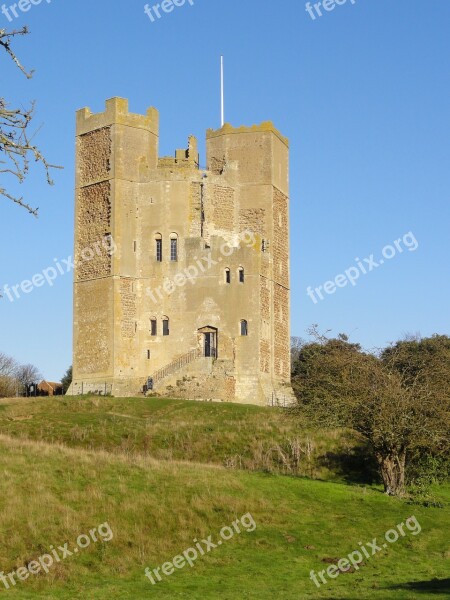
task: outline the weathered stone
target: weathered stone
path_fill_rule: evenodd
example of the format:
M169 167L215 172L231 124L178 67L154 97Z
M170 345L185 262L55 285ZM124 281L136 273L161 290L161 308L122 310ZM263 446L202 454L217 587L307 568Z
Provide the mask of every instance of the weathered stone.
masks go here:
M115 98L107 101L105 113L93 114L86 108L77 113L77 152L74 319L74 381L69 393L93 392L132 396L141 392L149 376L154 378L156 392L186 398L265 404L290 395L288 142L271 123L237 128L226 125L221 130L207 132L207 170L200 170L196 138L190 136L187 149L177 150L174 157L158 157L158 112L150 108L146 115L130 114L126 100ZM207 358L209 337L216 356ZM248 335L243 335L242 320L247 322ZM161 246L161 261L157 255L157 244ZM86 248L96 248L94 257ZM156 322L156 336L152 330L152 322Z

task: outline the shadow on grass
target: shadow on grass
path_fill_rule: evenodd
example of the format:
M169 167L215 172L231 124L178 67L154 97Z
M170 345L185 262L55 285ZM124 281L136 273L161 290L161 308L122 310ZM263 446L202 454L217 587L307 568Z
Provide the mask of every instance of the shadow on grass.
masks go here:
M324 467L335 473L348 483L352 483L367 484L371 485L380 483L380 479L376 462L367 445L359 445L354 447L349 448L347 452L328 452L318 459L319 464Z
M405 590L413 591L421 593L429 593L437 595L445 595L450 598L450 579L434 579L429 581L411 582L406 583L399 585L394 586L390 586L390 589Z

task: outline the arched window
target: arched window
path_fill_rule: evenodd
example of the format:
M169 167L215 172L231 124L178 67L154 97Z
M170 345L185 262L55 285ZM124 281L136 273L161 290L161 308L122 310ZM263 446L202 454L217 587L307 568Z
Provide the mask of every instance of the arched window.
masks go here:
M225 271L225 282L228 284L232 283L231 282L231 272L229 268L226 268Z
M175 232L170 235L170 260L173 261L177 261L178 259L178 236Z
M239 277L239 281L240 283L244 283L245 279L245 272L243 267L239 267L238 272Z
M158 234L155 234L155 250L156 258L157 262L162 262L162 236L160 233L156 233Z
M248 336L248 322L245 320L241 320L240 323L240 332L241 336Z
M163 316L162 320L163 326L163 336L168 336L169 334L169 319L167 316Z

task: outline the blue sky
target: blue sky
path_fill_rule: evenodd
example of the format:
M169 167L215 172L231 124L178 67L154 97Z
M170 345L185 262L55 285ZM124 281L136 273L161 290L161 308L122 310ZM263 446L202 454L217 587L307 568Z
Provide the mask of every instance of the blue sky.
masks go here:
M39 220L3 200L0 205L0 286L17 284L73 253L74 111L84 106L100 112L107 97L129 97L131 111L142 112L151 104L161 111L160 153L169 156L193 134L199 136L203 165L205 129L219 127L219 56L223 52L226 62L226 120L237 126L271 119L291 143L291 229L292 333L301 337L313 322L336 333L345 332L368 348L379 347L410 332L449 334L450 122L450 84L449 53L450 3L445 0L350 0L312 21L302 0L269 1L265 0L195 0L152 22L144 13L144 0L45 0L10 22L0 13L0 27L28 25L32 34L15 45L24 65L35 70L34 78L28 82L3 55L0 59L0 94L16 104L37 101L36 125L42 125L36 139L49 159L65 168L54 173L55 187L47 187L41 168L36 167L20 190L11 182L9 188L41 208ZM0 300L0 349L21 361L35 363L48 379L59 379L71 362L72 276L68 274L16 301ZM355 258L380 257L383 248L411 231L419 244L415 252L407 249L357 280L314 303L306 292L308 285L315 289L355 265Z

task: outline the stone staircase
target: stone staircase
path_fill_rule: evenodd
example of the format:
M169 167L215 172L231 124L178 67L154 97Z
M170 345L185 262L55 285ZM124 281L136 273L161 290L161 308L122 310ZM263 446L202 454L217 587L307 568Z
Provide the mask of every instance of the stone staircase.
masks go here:
M152 377L153 381L154 390L158 387L169 377L204 355L200 349L194 349L178 357L166 365L155 372Z

